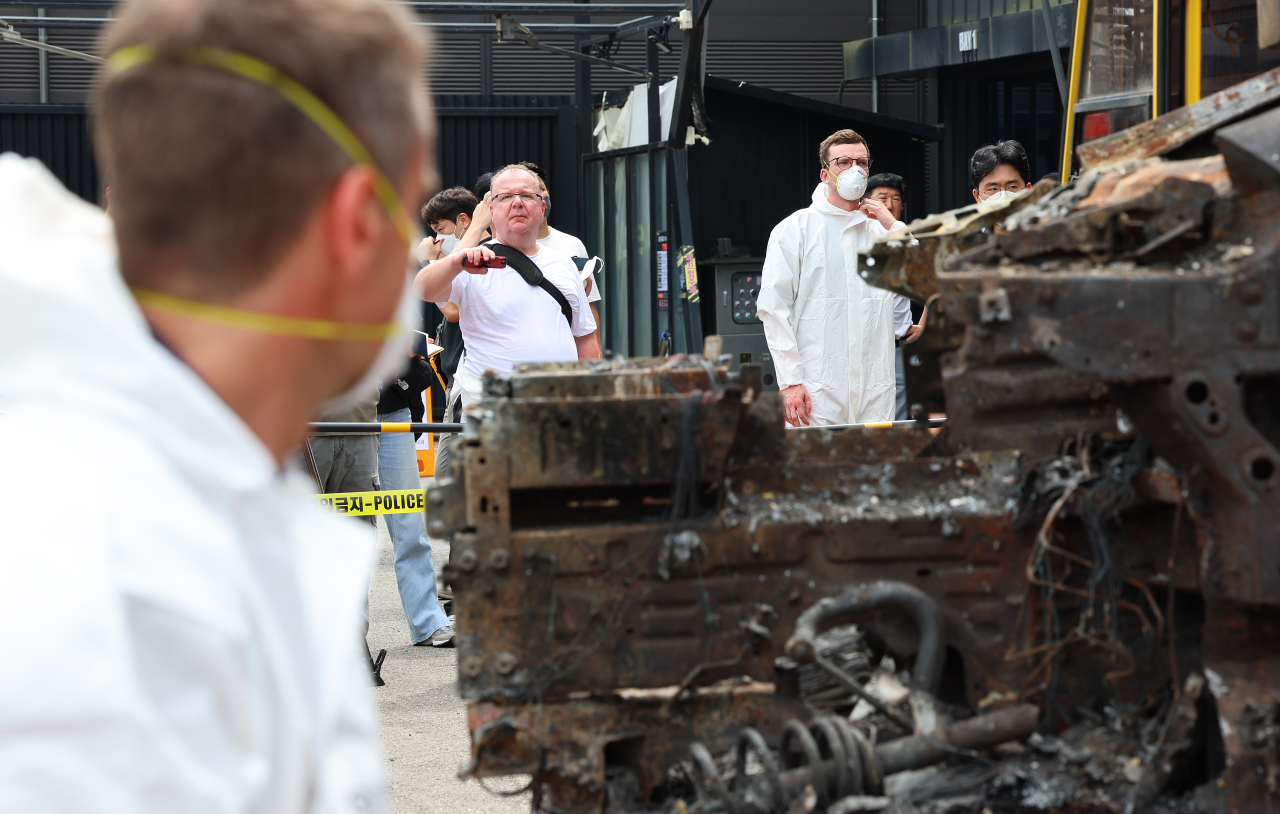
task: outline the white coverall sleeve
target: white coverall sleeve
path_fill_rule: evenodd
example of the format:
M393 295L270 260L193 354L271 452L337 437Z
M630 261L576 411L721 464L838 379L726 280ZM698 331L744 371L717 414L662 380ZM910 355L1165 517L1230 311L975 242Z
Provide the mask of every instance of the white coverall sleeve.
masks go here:
M766 339L774 364L779 389L803 383L803 365L794 326L802 247L802 237L795 221L789 218L776 226L769 239L757 304L757 312L763 324Z

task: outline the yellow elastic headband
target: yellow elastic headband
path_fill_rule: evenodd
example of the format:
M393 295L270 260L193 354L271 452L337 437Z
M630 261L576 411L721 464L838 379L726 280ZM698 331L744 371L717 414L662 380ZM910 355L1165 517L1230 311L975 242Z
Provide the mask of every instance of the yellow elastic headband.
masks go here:
M245 54L208 47L186 47L162 52L146 44L125 47L111 54L106 61L106 71L112 75L165 57L222 70L273 89L322 130L354 164L368 168L374 174L376 195L407 246L412 247L413 228L395 187L378 166L361 140L329 107L305 87L268 63ZM266 314L199 302L144 289L131 289L139 303L168 312L225 326L263 333L318 339L380 341L393 335L397 327L396 322L371 324L344 323Z
M324 340L381 341L394 335L398 327L397 322L381 323L347 323L253 312L191 300L145 289L132 288L131 292L139 304L170 313L224 326L261 333Z
M164 57L223 70L273 89L322 130L354 164L365 167L374 173L376 194L405 242L411 246L413 229L410 219L401 203L396 188L378 166L363 143L333 111L309 90L270 64L245 54L220 49L203 47L185 47L162 53ZM107 71L113 74L157 60L162 54L150 45L136 45L123 48L110 55L105 63Z

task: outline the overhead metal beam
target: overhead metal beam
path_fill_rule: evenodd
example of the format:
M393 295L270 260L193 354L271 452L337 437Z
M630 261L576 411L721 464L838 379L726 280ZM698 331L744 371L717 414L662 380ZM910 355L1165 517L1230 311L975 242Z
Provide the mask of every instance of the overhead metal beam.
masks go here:
M421 14L513 14L526 16L547 15L629 15L633 16L650 15L675 15L685 8L684 3L623 3L619 4L597 3L530 3L508 2L409 2L402 4Z
M498 42L521 42L533 48L583 61L642 76L648 79L650 75L649 71L635 68L606 59L568 49L542 44L528 27L509 16L498 16L497 21Z
M683 3L560 3L550 2L532 3L510 2L401 2L405 7L420 14L518 14L526 16L553 15L573 16L578 15L676 15L687 6ZM113 9L119 4L114 0L60 0L58 8L97 9ZM0 7L29 7L34 4L29 0L0 0Z
M79 18L57 17L7 16L0 16L0 23L7 24L11 26L26 26L46 28L96 28L115 18Z
M97 56L60 47L36 40L27 39L11 28L0 28L0 41L16 44L87 61L100 64L106 61Z
M115 18L86 18L10 16L0 16L0 22L15 26L26 26L65 29L97 28ZM619 25L608 23L530 23L525 26L534 33L547 34L602 34L615 36ZM470 22L464 23L420 22L415 24L442 33L494 33L495 23ZM661 18L643 18L652 20Z
M587 47L611 42L644 32L651 28L667 23L674 23L675 19L661 16L646 16L616 24L616 30L609 32L604 36L596 37L584 41L581 45Z

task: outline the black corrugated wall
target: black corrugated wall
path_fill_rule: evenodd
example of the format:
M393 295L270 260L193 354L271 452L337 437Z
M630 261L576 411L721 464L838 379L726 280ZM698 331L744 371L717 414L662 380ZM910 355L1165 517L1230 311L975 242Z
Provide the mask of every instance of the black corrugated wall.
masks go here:
M579 168L575 110L570 96L477 96L443 95L435 97L438 120L436 143L437 165L443 186L463 185L470 188L479 174L519 160L532 160L546 170L551 180L553 203L551 223L569 232L578 231L576 195ZM91 202L99 203L100 181L93 152L86 108L81 105L0 104L0 152L12 152L39 159L74 193Z
M437 165L442 187L463 186L471 189L478 175L524 159L538 164L548 175L553 204L549 219L553 226L575 234L579 231L577 199L579 160L576 125L576 108L569 96L527 95L441 95L436 97L437 129Z
M871 173L892 172L905 177L908 207L926 198L925 140L898 129L912 124L881 117L850 110L847 116L836 115L841 108L807 109L787 105L784 99L751 97L733 83L708 76L705 97L711 124L711 144L689 147L689 187L694 216L695 243L699 258L711 257L717 238L730 237L735 245L748 247L753 257L763 257L773 226L795 211L809 206L814 189L821 177L817 149L823 138L840 129L853 128L867 140L872 161Z
M24 156L37 158L74 193L91 202L99 203L98 172L89 134L87 116L83 105L44 105L0 104L0 152L14 152Z

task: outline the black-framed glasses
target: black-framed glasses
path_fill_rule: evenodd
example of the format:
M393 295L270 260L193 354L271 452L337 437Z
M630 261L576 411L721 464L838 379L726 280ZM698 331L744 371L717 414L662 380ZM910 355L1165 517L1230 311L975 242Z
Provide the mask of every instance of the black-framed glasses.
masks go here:
M534 204L543 202L543 198L538 194L525 192L527 193L502 193L493 197L493 203L500 206L508 204L518 197L526 206L533 206Z
M846 171L856 164L865 171L869 170L870 164L870 158L855 159L847 157L838 157L828 162L828 169L834 169L839 173Z

